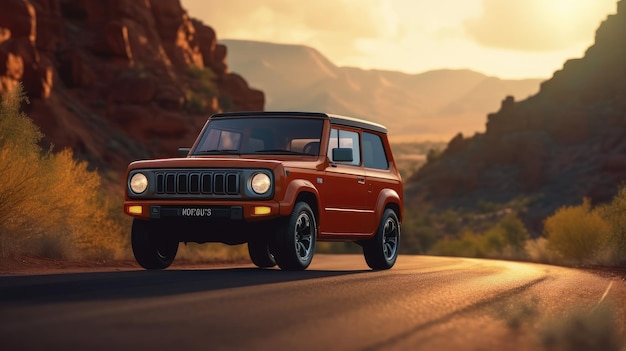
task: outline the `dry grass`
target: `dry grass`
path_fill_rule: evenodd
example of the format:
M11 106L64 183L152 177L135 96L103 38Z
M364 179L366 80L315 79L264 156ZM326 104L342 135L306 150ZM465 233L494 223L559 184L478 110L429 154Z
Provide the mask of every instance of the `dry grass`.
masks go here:
M533 349L543 349L549 351L626 351L626 343L624 326L620 326L619 320L614 312L615 308L608 304L598 305L592 308L574 308L555 314L547 315L540 306L542 300L537 296L519 296L513 299L509 299L493 307L494 316L503 321L511 331L532 341L536 345Z
M249 262L249 256L247 246L246 244L232 246L219 243L209 243L203 244L189 243L187 244L180 244L177 256L177 260L185 260L193 262L213 262L218 263L241 262Z
M583 309L576 309L569 312L565 317L549 321L544 324L541 330L541 341L546 350L555 351L618 351L626 349L626 345L618 327L615 316L611 309L605 306L601 306L593 310Z
M20 111L20 104L26 100L19 87L3 97L0 106L0 181L0 255L5 256L27 254L35 256L62 258L108 258L120 256L123 251L122 223L110 217L111 205L100 189L101 179L97 172L88 170L86 163L75 160L70 149L56 153L42 151L38 145L42 135L32 121Z

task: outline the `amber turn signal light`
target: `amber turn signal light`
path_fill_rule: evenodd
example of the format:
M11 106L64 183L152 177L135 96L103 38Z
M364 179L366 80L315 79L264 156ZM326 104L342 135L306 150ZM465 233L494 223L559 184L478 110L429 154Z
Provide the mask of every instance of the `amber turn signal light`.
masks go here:
M141 215L143 212L143 207L139 205L133 205L127 207L127 213L131 215Z
M254 207L254 214L257 215L266 215L271 213L271 208L266 206L258 206Z

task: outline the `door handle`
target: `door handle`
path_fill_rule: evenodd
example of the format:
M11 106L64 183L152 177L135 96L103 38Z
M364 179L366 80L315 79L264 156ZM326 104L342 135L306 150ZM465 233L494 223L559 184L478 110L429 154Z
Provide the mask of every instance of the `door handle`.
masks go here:
M359 184L365 184L365 178L363 177L358 177L357 180Z

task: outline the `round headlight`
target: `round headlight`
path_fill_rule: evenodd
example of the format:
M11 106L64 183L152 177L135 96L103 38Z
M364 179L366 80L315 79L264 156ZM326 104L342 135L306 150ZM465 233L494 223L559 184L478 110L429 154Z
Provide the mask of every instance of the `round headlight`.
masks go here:
M252 176L251 180L251 184L252 190L256 193L260 195L264 194L268 192L271 186L271 182L270 178L267 174L263 173L257 173Z
M131 177L129 182L130 186L130 190L131 189L133 193L138 194L145 192L148 187L148 180L146 176L142 173L136 173Z

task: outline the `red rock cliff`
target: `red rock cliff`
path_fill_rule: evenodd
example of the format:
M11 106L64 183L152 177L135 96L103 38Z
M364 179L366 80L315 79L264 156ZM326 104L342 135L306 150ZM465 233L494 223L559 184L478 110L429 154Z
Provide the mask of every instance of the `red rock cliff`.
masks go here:
M139 158L174 154L179 146L189 146L210 113L225 110L264 110L264 93L251 89L242 77L229 71L226 62L227 48L217 43L215 30L189 17L178 0L2 0L0 4L0 94L22 81L31 103L25 108L56 148L71 147L77 154L101 168L123 169L129 161Z

